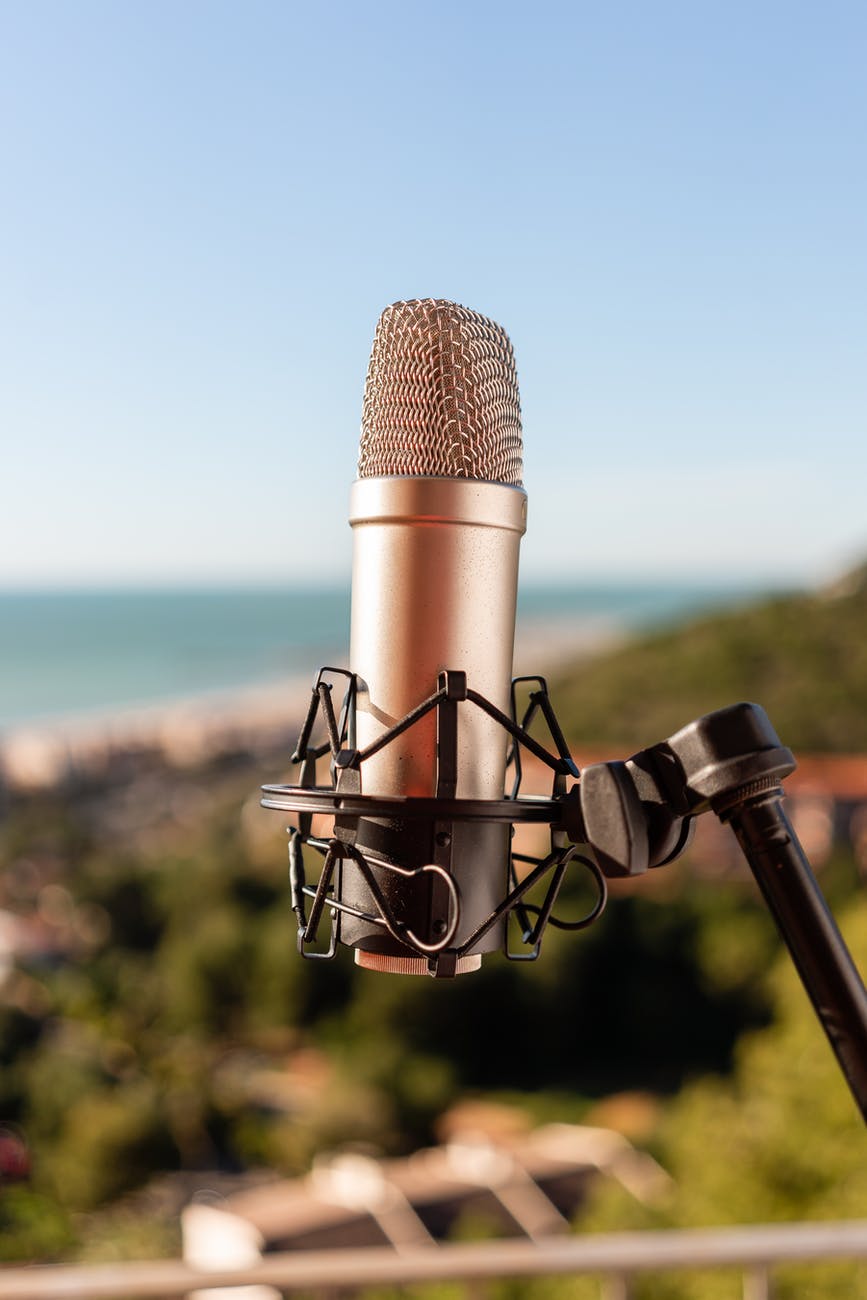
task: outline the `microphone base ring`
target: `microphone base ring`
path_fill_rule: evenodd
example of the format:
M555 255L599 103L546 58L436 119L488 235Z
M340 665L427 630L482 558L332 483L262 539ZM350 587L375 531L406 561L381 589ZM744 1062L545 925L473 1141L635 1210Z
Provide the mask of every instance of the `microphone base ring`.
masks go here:
M430 959L423 957L408 957L387 955L356 948L355 953L355 964L361 968L386 973L406 974L430 976ZM455 965L455 975L473 972L481 969L482 959L481 953L457 958Z
M562 800L536 796L521 796L498 800L366 795L359 793L345 793L325 786L264 785L261 805L267 809L358 817L392 817L446 820L456 822L483 822L543 824L560 824L563 812Z

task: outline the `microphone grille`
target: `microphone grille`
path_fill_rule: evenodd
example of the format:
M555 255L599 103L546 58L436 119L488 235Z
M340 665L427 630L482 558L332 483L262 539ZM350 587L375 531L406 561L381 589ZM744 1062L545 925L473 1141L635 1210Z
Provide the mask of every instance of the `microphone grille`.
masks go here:
M519 391L512 344L502 327L479 313L445 300L421 299L397 302L383 310L376 329L365 385L358 469L359 477L398 476L460 477L522 486L522 435Z

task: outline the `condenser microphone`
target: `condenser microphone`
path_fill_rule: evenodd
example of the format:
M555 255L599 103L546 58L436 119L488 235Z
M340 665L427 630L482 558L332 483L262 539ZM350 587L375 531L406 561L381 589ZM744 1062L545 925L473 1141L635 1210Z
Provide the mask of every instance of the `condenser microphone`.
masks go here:
M263 787L263 805L296 815L289 829L290 883L301 955L312 960L331 959L341 944L354 949L357 963L367 969L445 978L478 969L483 954L500 948L513 960L534 960L548 923L576 930L591 924L605 906L605 879L592 860L579 857L597 882L596 902L578 922L553 917L558 889L584 835L579 790L566 784L579 775L540 677L519 679L531 688L519 721L512 672L520 539L525 531L527 498L523 488L520 402L512 347L504 329L482 315L445 300L398 301L383 312L376 329L364 394L358 476L352 488L353 572L349 668L320 668L293 756L295 783ZM511 851L512 826L519 822L550 826L550 850L542 859ZM521 795L521 751L546 764L552 776L551 798ZM536 716L544 717L555 753L529 733ZM322 855L318 881L308 882L304 848ZM510 914L517 918L522 948L514 953L506 940ZM317 762L330 754L329 784L317 784ZM322 922L331 925L327 949L319 936ZM544 884L544 898L530 904L530 892ZM343 683L339 715L334 687ZM331 820L325 832L316 814Z
M459 701L466 686L509 714L520 538L526 529L527 498L522 486L522 439L520 401L512 346L503 328L484 316L448 301L429 299L394 303L382 313L376 329L364 393L358 473L350 497L353 555L350 666L357 679L357 749L366 751L448 680L448 691ZM460 821L443 830L440 817L363 816L353 829L355 843L397 918L415 938L434 946L447 927L455 895L442 873L451 877L460 899L460 920L449 947L459 949L506 894L510 827L501 821ZM463 708L457 716L456 761L452 772L443 772L442 714L432 710L365 760L362 776L363 795L403 800L432 799L503 800L508 735L494 718L481 709ZM378 909L364 874L344 869L338 895L349 910L341 918L341 941L355 948L358 965L379 970L426 974L429 960L367 920ZM482 952L502 946L501 922L456 960L454 974L478 968Z

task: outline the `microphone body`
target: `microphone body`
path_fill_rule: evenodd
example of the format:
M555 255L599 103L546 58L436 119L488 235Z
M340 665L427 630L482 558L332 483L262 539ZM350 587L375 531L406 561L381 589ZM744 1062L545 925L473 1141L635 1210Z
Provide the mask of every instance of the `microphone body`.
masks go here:
M523 489L521 412L514 356L506 331L484 316L442 299L392 303L377 323L364 392L357 479L352 488L353 572L349 670L320 668L292 760L299 765L298 784L265 787L264 805L298 813L298 825L289 827L290 882L301 956L329 961L340 944L354 948L356 963L370 969L448 977L479 968L483 954L501 947L512 960L534 960L583 828L576 789L566 792L566 776L579 777L540 677L520 721L513 717L512 674L520 538L526 530L527 497ZM520 796L520 748L540 759L553 773L552 798ZM551 825L551 847L543 859L511 852L512 825L518 822ZM556 923L574 930L590 924L605 906L605 880L590 859L580 859L598 882L597 902L581 920ZM537 712L546 720L556 754L526 731ZM317 884L307 883L303 846L323 855ZM509 914L516 914L525 951L510 952L506 933ZM329 673L349 681L338 720ZM317 785L316 762L331 753L330 784ZM514 743L516 782L506 795L506 763ZM328 949L318 944L321 921L330 916ZM312 744L317 718L324 722L326 737ZM331 820L330 829L313 828L317 813ZM546 880L538 903L525 900Z
M520 406L513 352L507 335L494 321L452 302L425 299L396 303L384 311L377 326L364 393L358 476L352 490L353 565L350 666L358 681L356 722L358 750L363 751L438 689L441 672L465 673L466 685L509 714L519 545L526 524L526 497L521 484L522 452ZM335 835L350 840L366 860L395 917L425 945L435 946L453 923L454 894L442 874L450 874L460 899L458 928L449 946L460 948L504 898L509 862L509 825L493 820L443 822L432 816L373 816L335 821ZM470 701L456 707L456 762L445 778L437 741L438 713L433 710L360 764L361 794L373 797L502 800L508 739L503 729ZM355 947L357 962L376 969L427 972L428 960L369 919L379 913L375 898L361 872L344 863L338 883L341 942ZM478 967L481 952L500 946L503 926L497 923L457 963L454 973Z
M437 689L439 674L449 669L465 672L468 685L509 714L520 539L526 527L527 497L521 486L464 478L412 476L358 478L352 489L353 566L350 665L360 680L357 701L357 739L360 750L369 745ZM437 823L427 819L364 818L358 823L356 845L366 856L392 906L416 933L434 936L445 927L448 897L433 878L423 885L377 867L377 859L410 870L440 860L445 847L461 900L461 918L454 945L459 946L501 901L506 892L510 827L499 822L456 823L449 832L450 844L437 843ZM362 764L362 789L365 794L432 798L437 795L437 719L432 711ZM469 704L461 706L458 725L456 785L450 796L467 799L503 799L508 736L491 717ZM428 964L375 926L344 916L340 939L357 948L356 962L369 968L424 972ZM346 872L340 897L360 910L370 910L369 891L357 873ZM458 964L458 971L476 969L481 953L502 945L502 925L497 925Z

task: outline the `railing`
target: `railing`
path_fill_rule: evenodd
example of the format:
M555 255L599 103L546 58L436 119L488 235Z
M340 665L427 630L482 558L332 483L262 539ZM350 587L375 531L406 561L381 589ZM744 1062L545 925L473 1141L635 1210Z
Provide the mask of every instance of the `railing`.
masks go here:
M632 1279L640 1274L692 1269L737 1268L743 1272L743 1300L767 1300L771 1295L771 1273L776 1264L814 1261L867 1259L867 1220L847 1222L803 1223L627 1233L556 1238L540 1243L516 1240L446 1245L400 1254L385 1248L290 1252L268 1255L251 1267L210 1271L194 1268L180 1260L0 1269L0 1299L5 1300L129 1300L170 1300L195 1290L262 1284L289 1295L302 1291L354 1294L369 1286L451 1281L471 1284L498 1279L563 1275L599 1278L603 1300L627 1300Z

